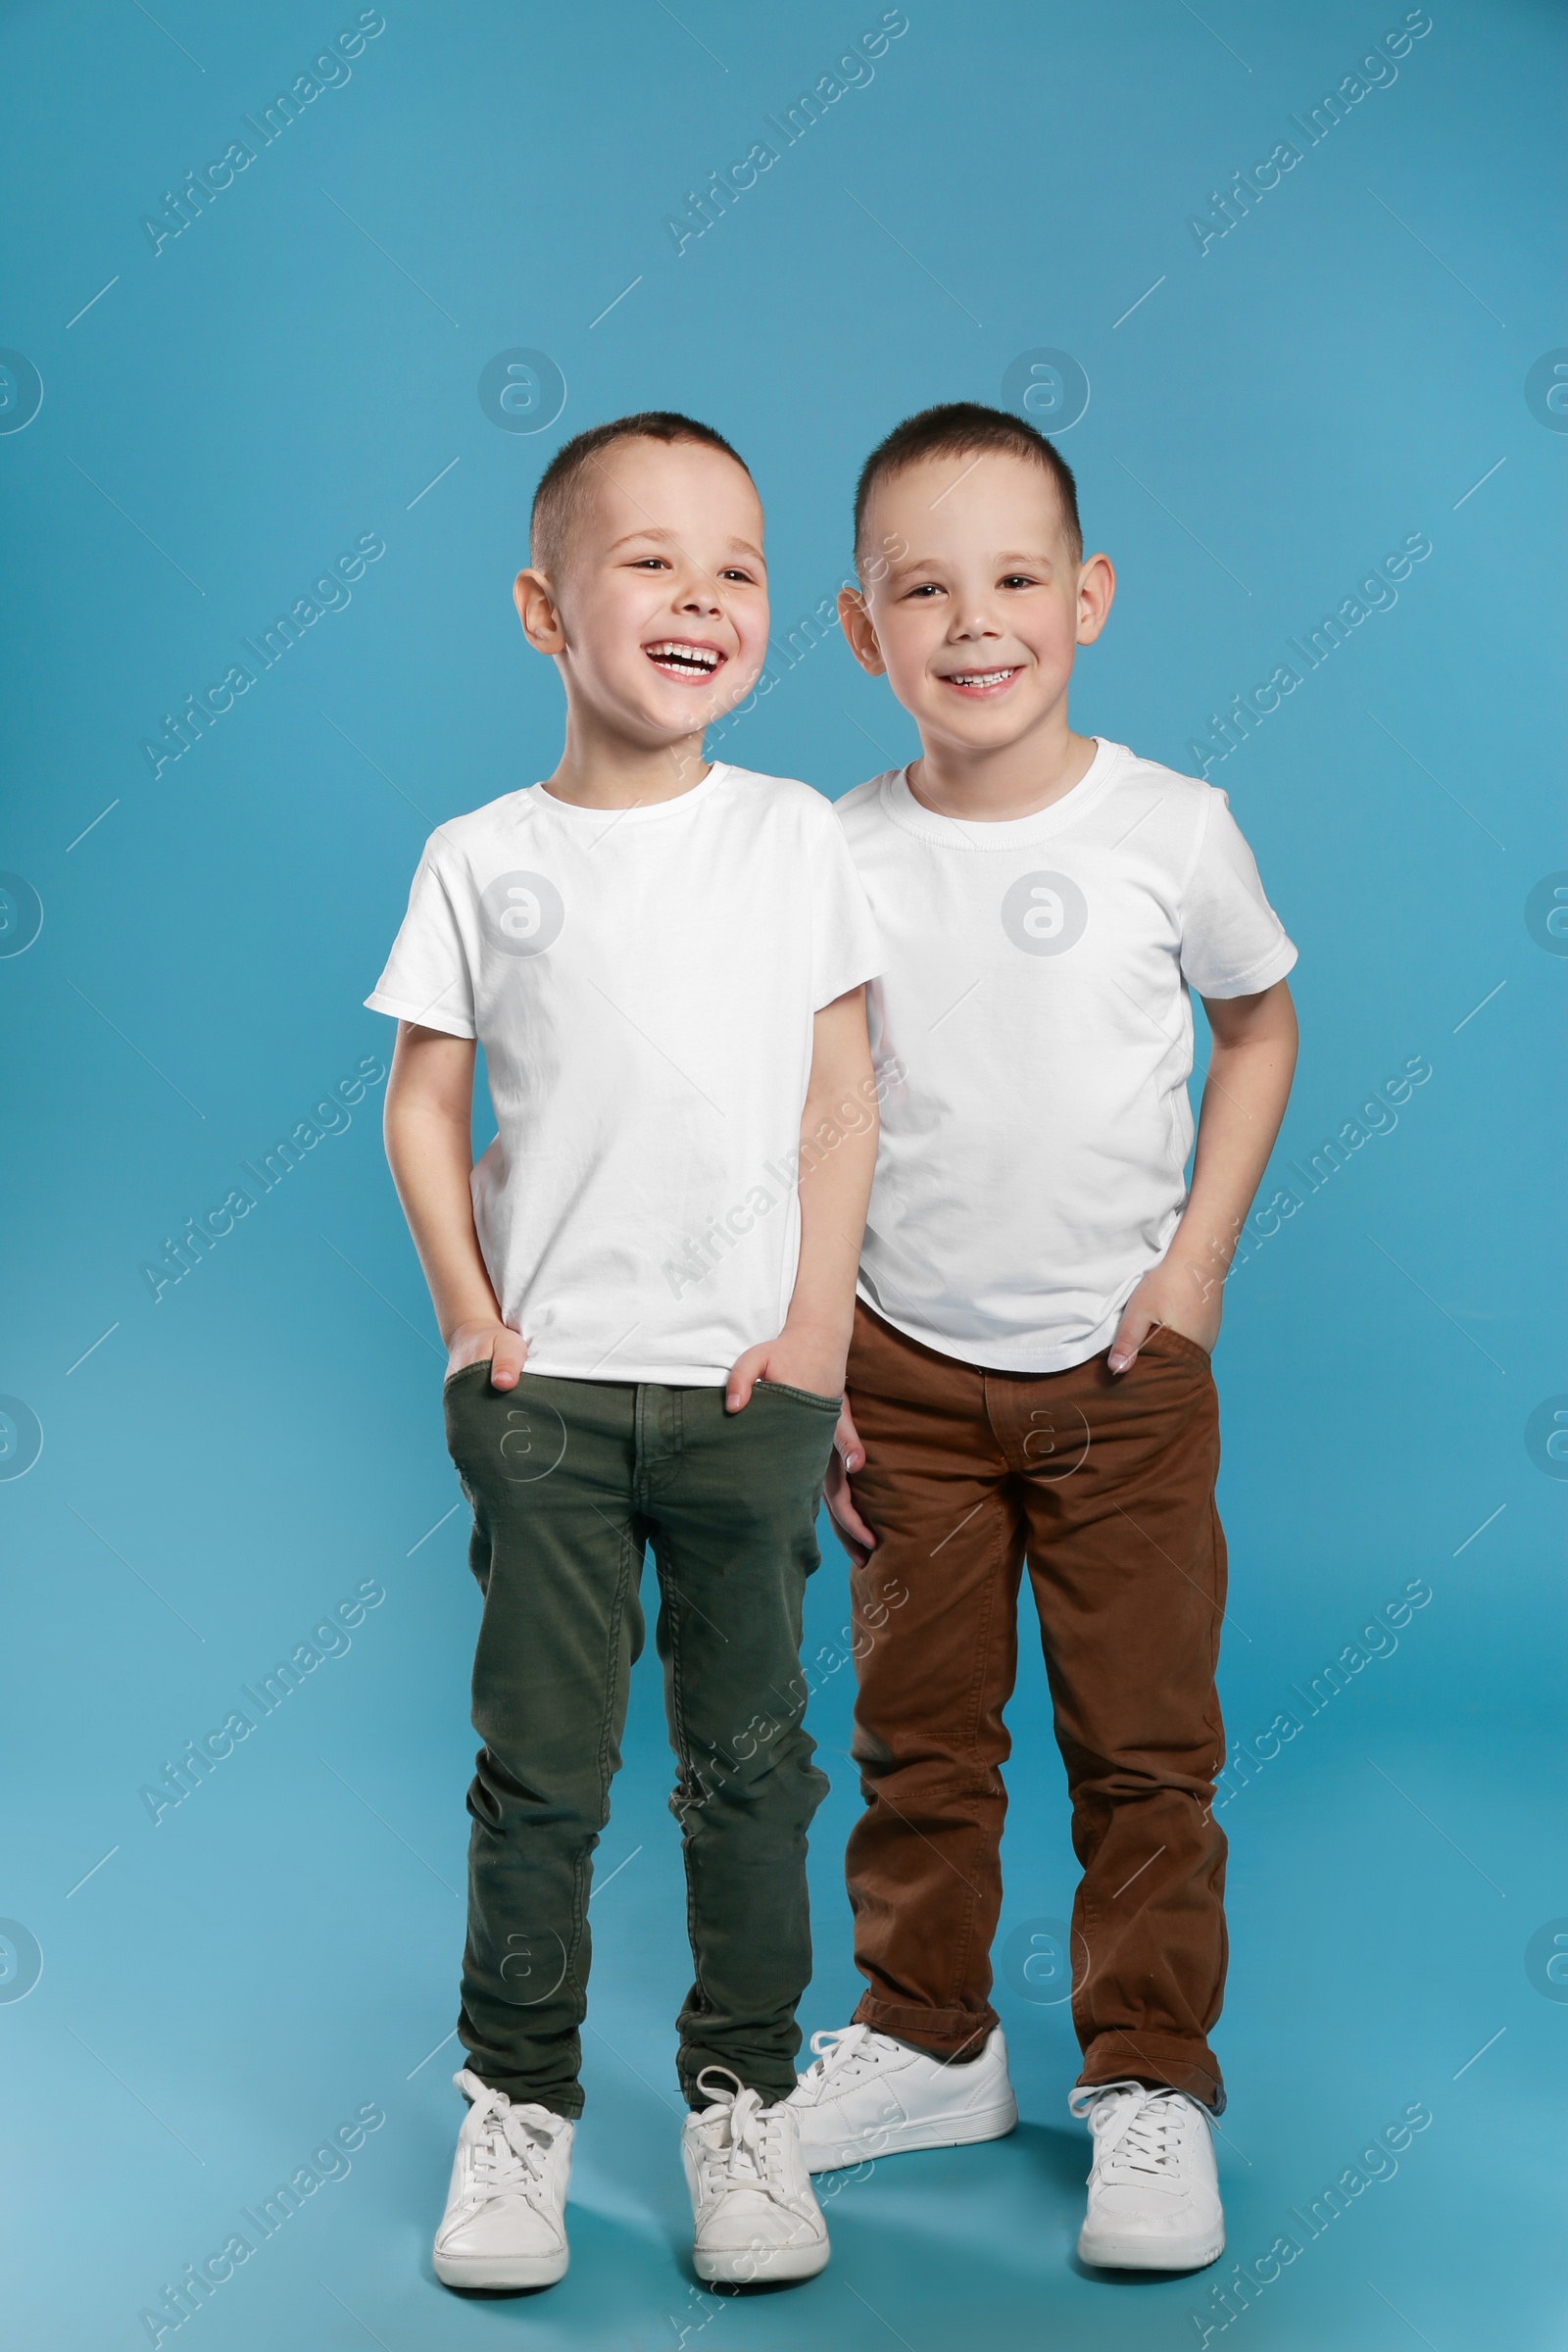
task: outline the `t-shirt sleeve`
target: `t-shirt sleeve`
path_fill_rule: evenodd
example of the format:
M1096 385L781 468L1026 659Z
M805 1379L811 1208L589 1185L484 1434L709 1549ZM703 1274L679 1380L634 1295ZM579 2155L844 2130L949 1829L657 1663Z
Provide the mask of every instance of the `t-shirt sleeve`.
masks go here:
M880 934L838 817L828 809L813 831L810 853L812 943L812 1009L820 1010L846 993L882 973L885 961Z
M1210 788L1205 827L1182 900L1180 963L1184 979L1201 997L1223 999L1259 993L1283 978L1297 961L1297 951L1265 895L1253 857L1229 808L1226 793Z
M426 847L412 884L408 909L374 992L365 1002L369 1008L466 1040L476 1036L470 967L461 928L445 877L430 842Z

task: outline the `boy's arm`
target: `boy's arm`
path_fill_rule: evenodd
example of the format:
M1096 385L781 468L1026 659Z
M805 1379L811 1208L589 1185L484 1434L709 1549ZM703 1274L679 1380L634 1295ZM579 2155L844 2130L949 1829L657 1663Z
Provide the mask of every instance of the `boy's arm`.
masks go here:
M785 1325L776 1339L745 1350L729 1372L725 1407L733 1413L745 1407L759 1377L833 1396L842 1395L853 1320L857 1271L875 1159L878 1126L862 987L857 987L814 1014L811 1067L801 1128L802 1153L799 1181L801 1235L798 1270Z
M473 1221L469 1181L472 1165L471 1117L475 1042L400 1020L385 1101L384 1139L391 1170L427 1283L440 1332L449 1351L448 1376L474 1361L490 1359L492 1386L503 1391L515 1385L527 1350L521 1337L505 1325L480 1251Z
M1122 1314L1107 1359L1112 1374L1125 1373L1152 1330L1163 1324L1211 1350L1220 1327L1224 1284L1242 1226L1273 1147L1288 1100L1297 1054L1298 1026L1288 987L1284 980L1255 995L1202 1001L1213 1040L1202 1099L1189 1200L1164 1256L1136 1286Z

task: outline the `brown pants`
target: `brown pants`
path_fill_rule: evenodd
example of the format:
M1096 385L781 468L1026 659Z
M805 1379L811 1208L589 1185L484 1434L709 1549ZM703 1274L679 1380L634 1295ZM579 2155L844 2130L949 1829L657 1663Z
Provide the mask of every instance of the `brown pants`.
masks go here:
M982 1371L912 1342L858 1306L847 1390L867 1461L852 1482L857 1507L879 1541L856 1587L859 1674L854 1751L866 1809L851 1836L846 1862L858 1967L868 1985L855 2018L943 2056L972 2055L994 2024L990 1952L1002 1902L1000 1852L1006 1799L1000 1768L1011 1748L1003 1714L1016 1681L1019 1574L1027 1559L1071 1800L1073 1846L1083 1869L1072 1919L1073 2013L1087 2084L1132 2077L1175 2086L1219 2112L1224 2088L1205 2036L1220 2012L1227 1950L1223 1898L1226 1842L1209 1809L1225 1744L1213 1679L1225 1592L1225 1546L1213 1499L1219 1450L1216 1393L1205 1351L1165 1328L1153 1333L1127 1373L1113 1381L1103 1354L1059 1374L1037 1376Z

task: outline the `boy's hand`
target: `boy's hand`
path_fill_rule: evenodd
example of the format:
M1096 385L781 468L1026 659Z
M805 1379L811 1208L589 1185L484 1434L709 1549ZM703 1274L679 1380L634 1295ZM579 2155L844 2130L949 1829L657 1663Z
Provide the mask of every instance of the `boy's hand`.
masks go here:
M1220 1329L1223 1301L1223 1280L1214 1269L1168 1256L1143 1276L1126 1303L1109 1350L1107 1367L1114 1376L1127 1371L1152 1330L1165 1325L1211 1352Z
M1126 1373L1152 1330L1162 1324L1210 1351L1220 1331L1224 1287L1242 1226L1279 1131L1296 1058L1297 1023L1288 986L1283 980L1251 996L1202 1000L1211 1034L1210 1055L1198 1129L1191 1192L1166 1254L1136 1286L1121 1316L1107 1358L1112 1377Z
M510 1390L517 1384L528 1350L518 1332L499 1322L478 1321L459 1324L450 1336L447 1378L476 1361L488 1360L491 1365L491 1386L497 1390Z
M836 1531L855 1570L863 1567L878 1539L857 1511L850 1484L850 1475L863 1465L864 1455L847 1399L842 1407L835 1432L833 1455L823 1485L823 1497Z
M783 1331L772 1341L748 1348L733 1364L726 1386L726 1410L732 1413L742 1410L750 1400L754 1384L760 1379L801 1389L824 1396L843 1396L848 1348L848 1339L812 1326L787 1322Z

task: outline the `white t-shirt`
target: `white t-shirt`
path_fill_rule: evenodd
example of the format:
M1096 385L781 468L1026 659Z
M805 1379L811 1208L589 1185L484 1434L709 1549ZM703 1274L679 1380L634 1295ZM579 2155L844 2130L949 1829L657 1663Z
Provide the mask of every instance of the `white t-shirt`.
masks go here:
M849 792L837 808L885 944L883 974L868 993L871 1042L883 1092L881 1140L861 1264L860 1295L886 1321L944 1354L984 1367L1041 1374L1073 1366L1107 1347L1134 1284L1164 1252L1182 1208L1193 1123L1186 1084L1194 1060L1190 989L1217 999L1263 991L1297 960L1222 792L1101 741L1087 774L1062 799L1025 819L959 822L924 809L896 770Z
M527 1372L607 1381L720 1386L737 1355L782 1328L798 1266L800 1124L811 1065L813 1013L880 969L879 939L830 803L808 785L716 764L693 790L666 802L621 810L575 808L535 784L442 825L427 843L393 951L368 1006L483 1045L498 1135L472 1172L476 1234L504 1317L528 1341Z

